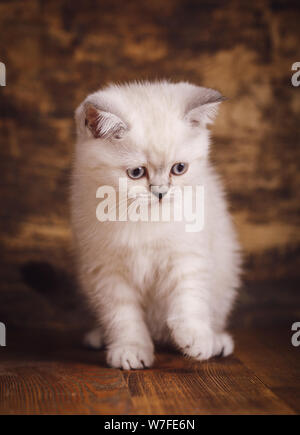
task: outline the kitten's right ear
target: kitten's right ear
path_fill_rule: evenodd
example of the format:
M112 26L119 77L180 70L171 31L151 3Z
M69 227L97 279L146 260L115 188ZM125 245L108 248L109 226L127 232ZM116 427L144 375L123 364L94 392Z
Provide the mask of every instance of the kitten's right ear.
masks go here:
M122 138L128 128L124 121L115 114L107 110L101 109L96 105L88 101L86 101L79 106L75 113L75 117L77 126L77 135L82 138L86 137L103 138L113 137L117 139Z
M190 122L191 125L197 126L201 126L206 127L207 124L211 124L214 120L217 114L219 104L227 98L221 95L218 91L213 89L195 86L192 94L189 98L189 100L186 108L185 119Z

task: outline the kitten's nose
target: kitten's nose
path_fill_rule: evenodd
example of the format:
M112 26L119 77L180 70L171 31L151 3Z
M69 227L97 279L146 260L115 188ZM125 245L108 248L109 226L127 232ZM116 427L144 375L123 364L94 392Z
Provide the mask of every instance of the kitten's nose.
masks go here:
M167 194L168 190L168 186L164 185L150 185L150 189L152 194L153 194L160 200Z

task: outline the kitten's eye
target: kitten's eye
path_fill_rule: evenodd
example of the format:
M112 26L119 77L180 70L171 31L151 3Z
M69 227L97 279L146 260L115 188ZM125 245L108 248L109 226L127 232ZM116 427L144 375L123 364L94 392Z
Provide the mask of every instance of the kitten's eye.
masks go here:
M180 162L173 165L171 169L171 173L175 175L181 175L185 173L186 172L188 168L188 164Z
M136 167L138 168L129 169L127 170L127 174L130 178L134 179L138 179L144 176L146 172L146 168L144 167Z

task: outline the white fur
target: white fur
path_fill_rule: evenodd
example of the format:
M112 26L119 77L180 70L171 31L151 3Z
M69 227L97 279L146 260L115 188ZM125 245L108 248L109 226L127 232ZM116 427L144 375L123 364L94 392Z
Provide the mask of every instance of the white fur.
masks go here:
M82 289L97 317L100 328L86 339L90 345L100 346L103 339L107 349L107 361L110 366L126 369L148 367L153 363L154 355L153 341L171 342L178 346L185 355L201 360L220 354L227 355L233 351L233 341L225 331L227 317L232 307L239 281L240 256L238 244L225 201L222 186L209 161L209 132L205 125L211 121L220 102L220 94L215 91L185 83L174 84L164 81L152 83L133 83L120 86L112 85L88 97L76 112L78 138L75 151L72 184L72 218L75 252L78 262L78 274ZM126 167L147 166L149 179L132 180L128 178L128 185L165 185L169 183L179 186L202 184L205 190L205 228L199 233L186 233L184 223L172 222L99 222L96 217L96 208L99 202L95 195L99 186L110 185L117 188L119 177L126 177ZM105 137L95 138L85 121L85 104L92 104L105 114ZM189 169L183 176L170 176L170 167L177 162L189 163ZM122 135L115 135L113 127L114 119L122 123ZM108 125L113 134L108 136ZM107 120L111 114L111 127Z

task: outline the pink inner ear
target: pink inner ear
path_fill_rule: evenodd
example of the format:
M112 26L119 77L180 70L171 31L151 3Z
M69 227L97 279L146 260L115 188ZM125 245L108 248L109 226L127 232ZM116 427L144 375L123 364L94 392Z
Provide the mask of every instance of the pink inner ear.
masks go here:
M87 103L85 106L85 124L89 129L92 133L95 138L104 138L112 136L116 138L120 138L123 134L126 129L127 129L127 125L116 115L110 112L101 109L93 104Z
M92 106L88 106L86 110L86 119L85 123L90 129L95 137L99 137L100 135L100 125L99 127L100 121L100 114L98 110L94 107Z

